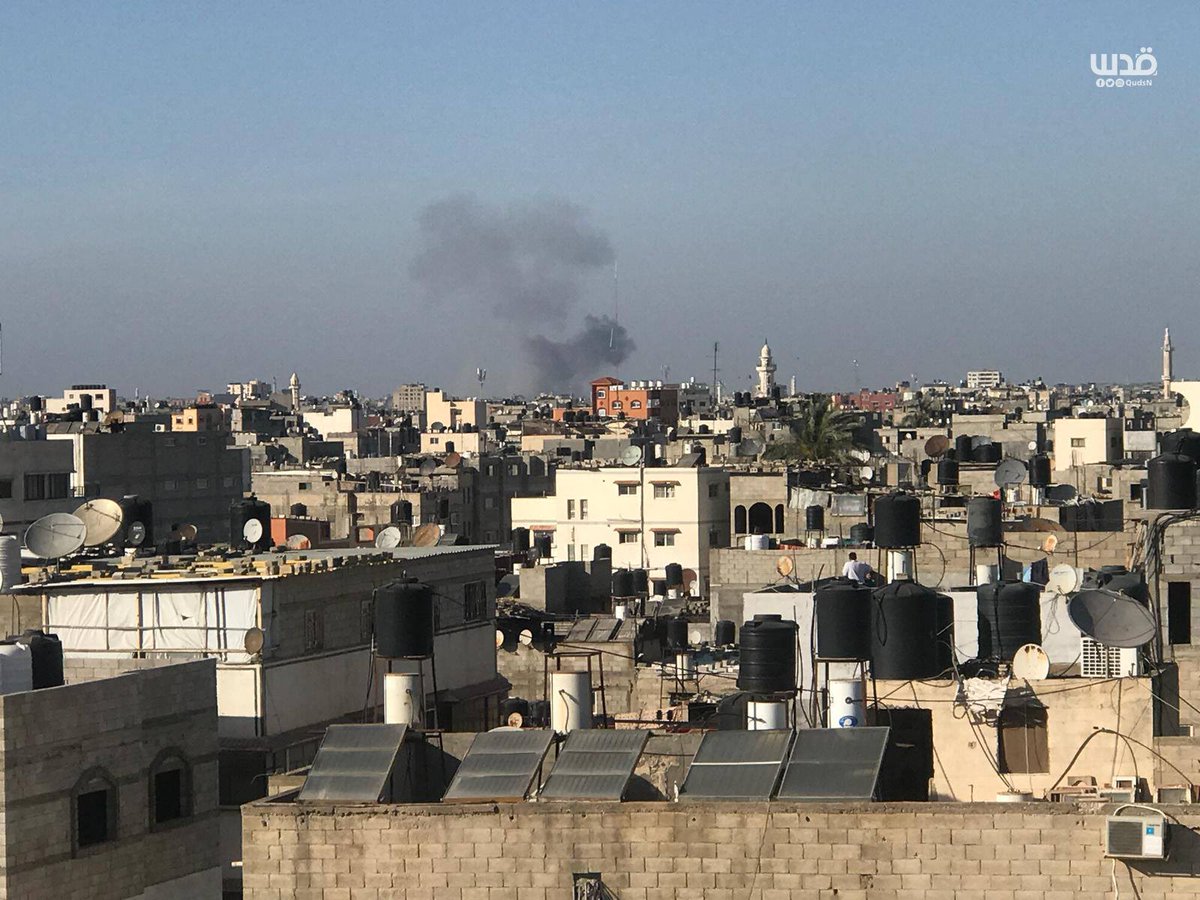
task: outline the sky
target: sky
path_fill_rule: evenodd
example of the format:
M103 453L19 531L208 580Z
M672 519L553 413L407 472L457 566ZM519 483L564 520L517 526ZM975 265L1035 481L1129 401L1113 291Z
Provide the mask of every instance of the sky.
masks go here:
M999 368L1012 379L1151 381L1159 376L1162 327L1171 325L1178 377L1200 377L1200 4L1183 3L515 3L9 2L0 5L0 396L58 392L73 382L106 382L123 394L185 395L238 380L300 376L306 394L352 388L377 396L408 380L474 393L476 368L487 368L486 393L527 392L573 360L581 370L565 377L711 379L713 342L726 390L749 389L759 346L769 337L782 382L794 375L802 391L962 378L968 368ZM461 233L448 242L421 224L447 204L473 210L492 251L513 284L561 287L546 315L507 303ZM1150 46L1159 68L1151 87L1097 88L1090 53L1135 53ZM578 354L587 319L616 315L632 346L622 362ZM582 258L543 223L558 209L598 253ZM422 260L434 258L453 276L455 251L475 277L428 279ZM531 368L530 347L550 344L557 370Z

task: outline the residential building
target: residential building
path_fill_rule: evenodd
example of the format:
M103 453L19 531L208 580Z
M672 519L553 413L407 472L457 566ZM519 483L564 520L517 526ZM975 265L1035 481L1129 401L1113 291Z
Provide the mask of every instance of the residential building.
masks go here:
M592 408L598 418L622 418L630 420L655 420L666 426L675 426L679 419L679 388L675 385L665 385L660 381L634 381L627 384L619 379L607 377L592 381Z
M116 409L116 391L103 384L81 384L73 385L65 391L61 398L46 397L45 402L45 411L50 414L64 414L71 407L94 410L102 416Z
M454 431L461 430L464 425L474 426L475 430L487 425L487 405L485 401L476 398L458 399L451 398L442 389L426 390L424 397L425 428L432 430L438 423L446 430Z
M224 410L220 407L213 404L197 404L172 415L171 430L177 432L211 432L228 430Z
M425 399L427 388L424 383L401 384L391 392L391 407L393 411L402 413L423 412L425 404Z
M40 427L28 426L24 429L14 428L0 431L0 514L6 533L20 535L34 521L44 515L56 512L70 512L83 501L73 486L74 458L70 445L57 441L47 441Z
M999 387L1004 383L1003 374L998 370L971 370L966 373L966 389L971 390L982 390Z
M1076 466L1120 461L1123 457L1124 419L1117 417L1059 418L1052 422L1054 470L1062 472Z

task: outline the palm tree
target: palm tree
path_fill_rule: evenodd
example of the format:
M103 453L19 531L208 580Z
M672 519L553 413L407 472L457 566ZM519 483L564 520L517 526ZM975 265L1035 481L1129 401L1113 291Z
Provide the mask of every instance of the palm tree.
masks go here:
M791 424L792 440L774 444L763 456L767 459L778 459L801 462L842 462L854 445L854 432L858 424L858 419L854 414L835 408L827 395L815 395L803 405Z
M941 423L944 413L943 407L939 404L935 404L932 397L918 393L915 406L908 408L900 423L901 427L910 428L931 427Z

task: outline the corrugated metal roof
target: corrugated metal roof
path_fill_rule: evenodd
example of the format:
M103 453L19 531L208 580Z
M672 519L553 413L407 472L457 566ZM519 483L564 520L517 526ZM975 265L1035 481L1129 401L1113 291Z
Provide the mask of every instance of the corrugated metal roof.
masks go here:
M329 725L298 797L298 801L382 802L408 726L384 724Z
M710 732L704 736L680 789L680 799L719 799L766 800L771 797L782 770L792 736L792 731L738 731Z
M887 727L842 728L801 730L797 734L777 797L781 799L805 801L840 800L869 800L873 797L881 766L889 731Z
M443 797L443 802L514 802L524 799L528 793L551 743L554 732L547 730L493 731L477 734Z
M633 730L583 730L571 732L557 761L539 795L543 799L621 800L633 771L649 737L649 731Z

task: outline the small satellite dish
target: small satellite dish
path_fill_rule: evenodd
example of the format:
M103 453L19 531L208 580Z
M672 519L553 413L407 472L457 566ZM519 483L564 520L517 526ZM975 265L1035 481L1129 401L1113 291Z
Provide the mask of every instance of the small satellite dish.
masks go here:
M1107 647L1137 648L1151 640L1156 632L1156 625L1148 609L1132 598L1110 590L1097 589L1080 592L1071 599L1067 606L1068 616L1080 631Z
M87 530L84 522L74 515L67 513L52 513L38 519L29 526L25 533L25 545L35 556L45 559L55 559L75 553L84 545Z
M1039 645L1031 643L1020 646L1012 658L1012 672L1013 676L1029 681L1039 681L1044 680L1048 677L1050 668L1050 660L1047 654Z
M1075 567L1068 564L1061 564L1053 567L1049 572L1047 586L1053 592L1064 595L1072 594L1079 588L1080 584L1079 574Z
M140 547L144 542L147 536L146 527L144 523L140 521L134 521L127 530L125 542L127 546L136 547Z
M84 546L99 546L110 542L120 531L124 516L120 504L110 499L98 499L85 502L75 510L74 515L84 523L86 531Z
M437 543L441 536L440 528L437 524L429 523L419 527L414 531L411 544L415 547L428 547L433 546Z
M288 537L285 543L286 547L291 550L306 550L311 549L311 542L307 535L299 534L293 534Z
M262 650L264 643L264 633L261 628L253 627L245 631L244 640L244 648L247 653L252 655L257 654Z
M178 528L180 537L185 542L191 543L195 541L198 535L198 527L193 524L183 524Z
M763 452L763 443L754 439L746 439L737 445L737 455L744 457L756 457Z
M243 538L250 544L256 544L263 538L263 529L262 522L258 519L249 519L244 524L242 531Z
M1058 541L1057 535L1053 534L1047 534L1041 545L1041 549L1043 553L1050 554L1054 553L1057 547Z
M1045 496L1048 501L1063 503L1068 502L1076 498L1078 494L1077 490L1073 485L1066 483L1050 485L1045 490Z
M700 645L703 641L703 634L698 630L694 630L689 633L689 638L692 646L695 647Z
M447 468L455 469L461 464L462 460L461 454L455 451L452 451L446 455L443 461L443 465Z
M427 477L431 476L436 472L438 465L436 461L432 459L423 459L419 465L419 472L421 476Z
M849 451L849 456L853 459L860 462L865 463L869 462L870 458L870 453L865 450L856 448Z
M505 635L503 631L498 628L495 633L495 648L498 650L502 648L505 642Z
M508 716L506 721L509 728L516 729L522 728L524 720L522 714L519 712L513 712Z
M1001 488L1009 487L1024 483L1028 477L1028 469L1025 463L1012 457L1002 460L997 466L994 473L994 482Z
M395 549L401 545L403 537L401 530L395 526L387 526L379 532L375 539L374 546L378 549Z
M874 469L870 466L863 466L858 471L860 479L864 481L871 481L875 474Z
M1029 451L1036 452L1038 448L1037 441L1032 440L1028 442L1027 448Z
M926 455L932 458L939 458L944 455L949 448L949 439L944 435L934 435L927 440L924 446L924 451Z
M694 589L698 581L698 576L696 572L688 568L685 568L682 573L682 577L683 585L689 593Z
M777 561L776 566L777 573L782 577L787 577L793 573L794 569L794 560L789 556L780 556Z
M533 632L529 629L522 629L518 636L519 643L525 646L530 646L533 642Z
M520 576L516 574L509 574L500 579L497 585L497 598L513 597L519 591L520 581Z
M642 448L631 445L622 451L619 458L622 464L628 466L634 466L639 464L642 460L643 456Z

